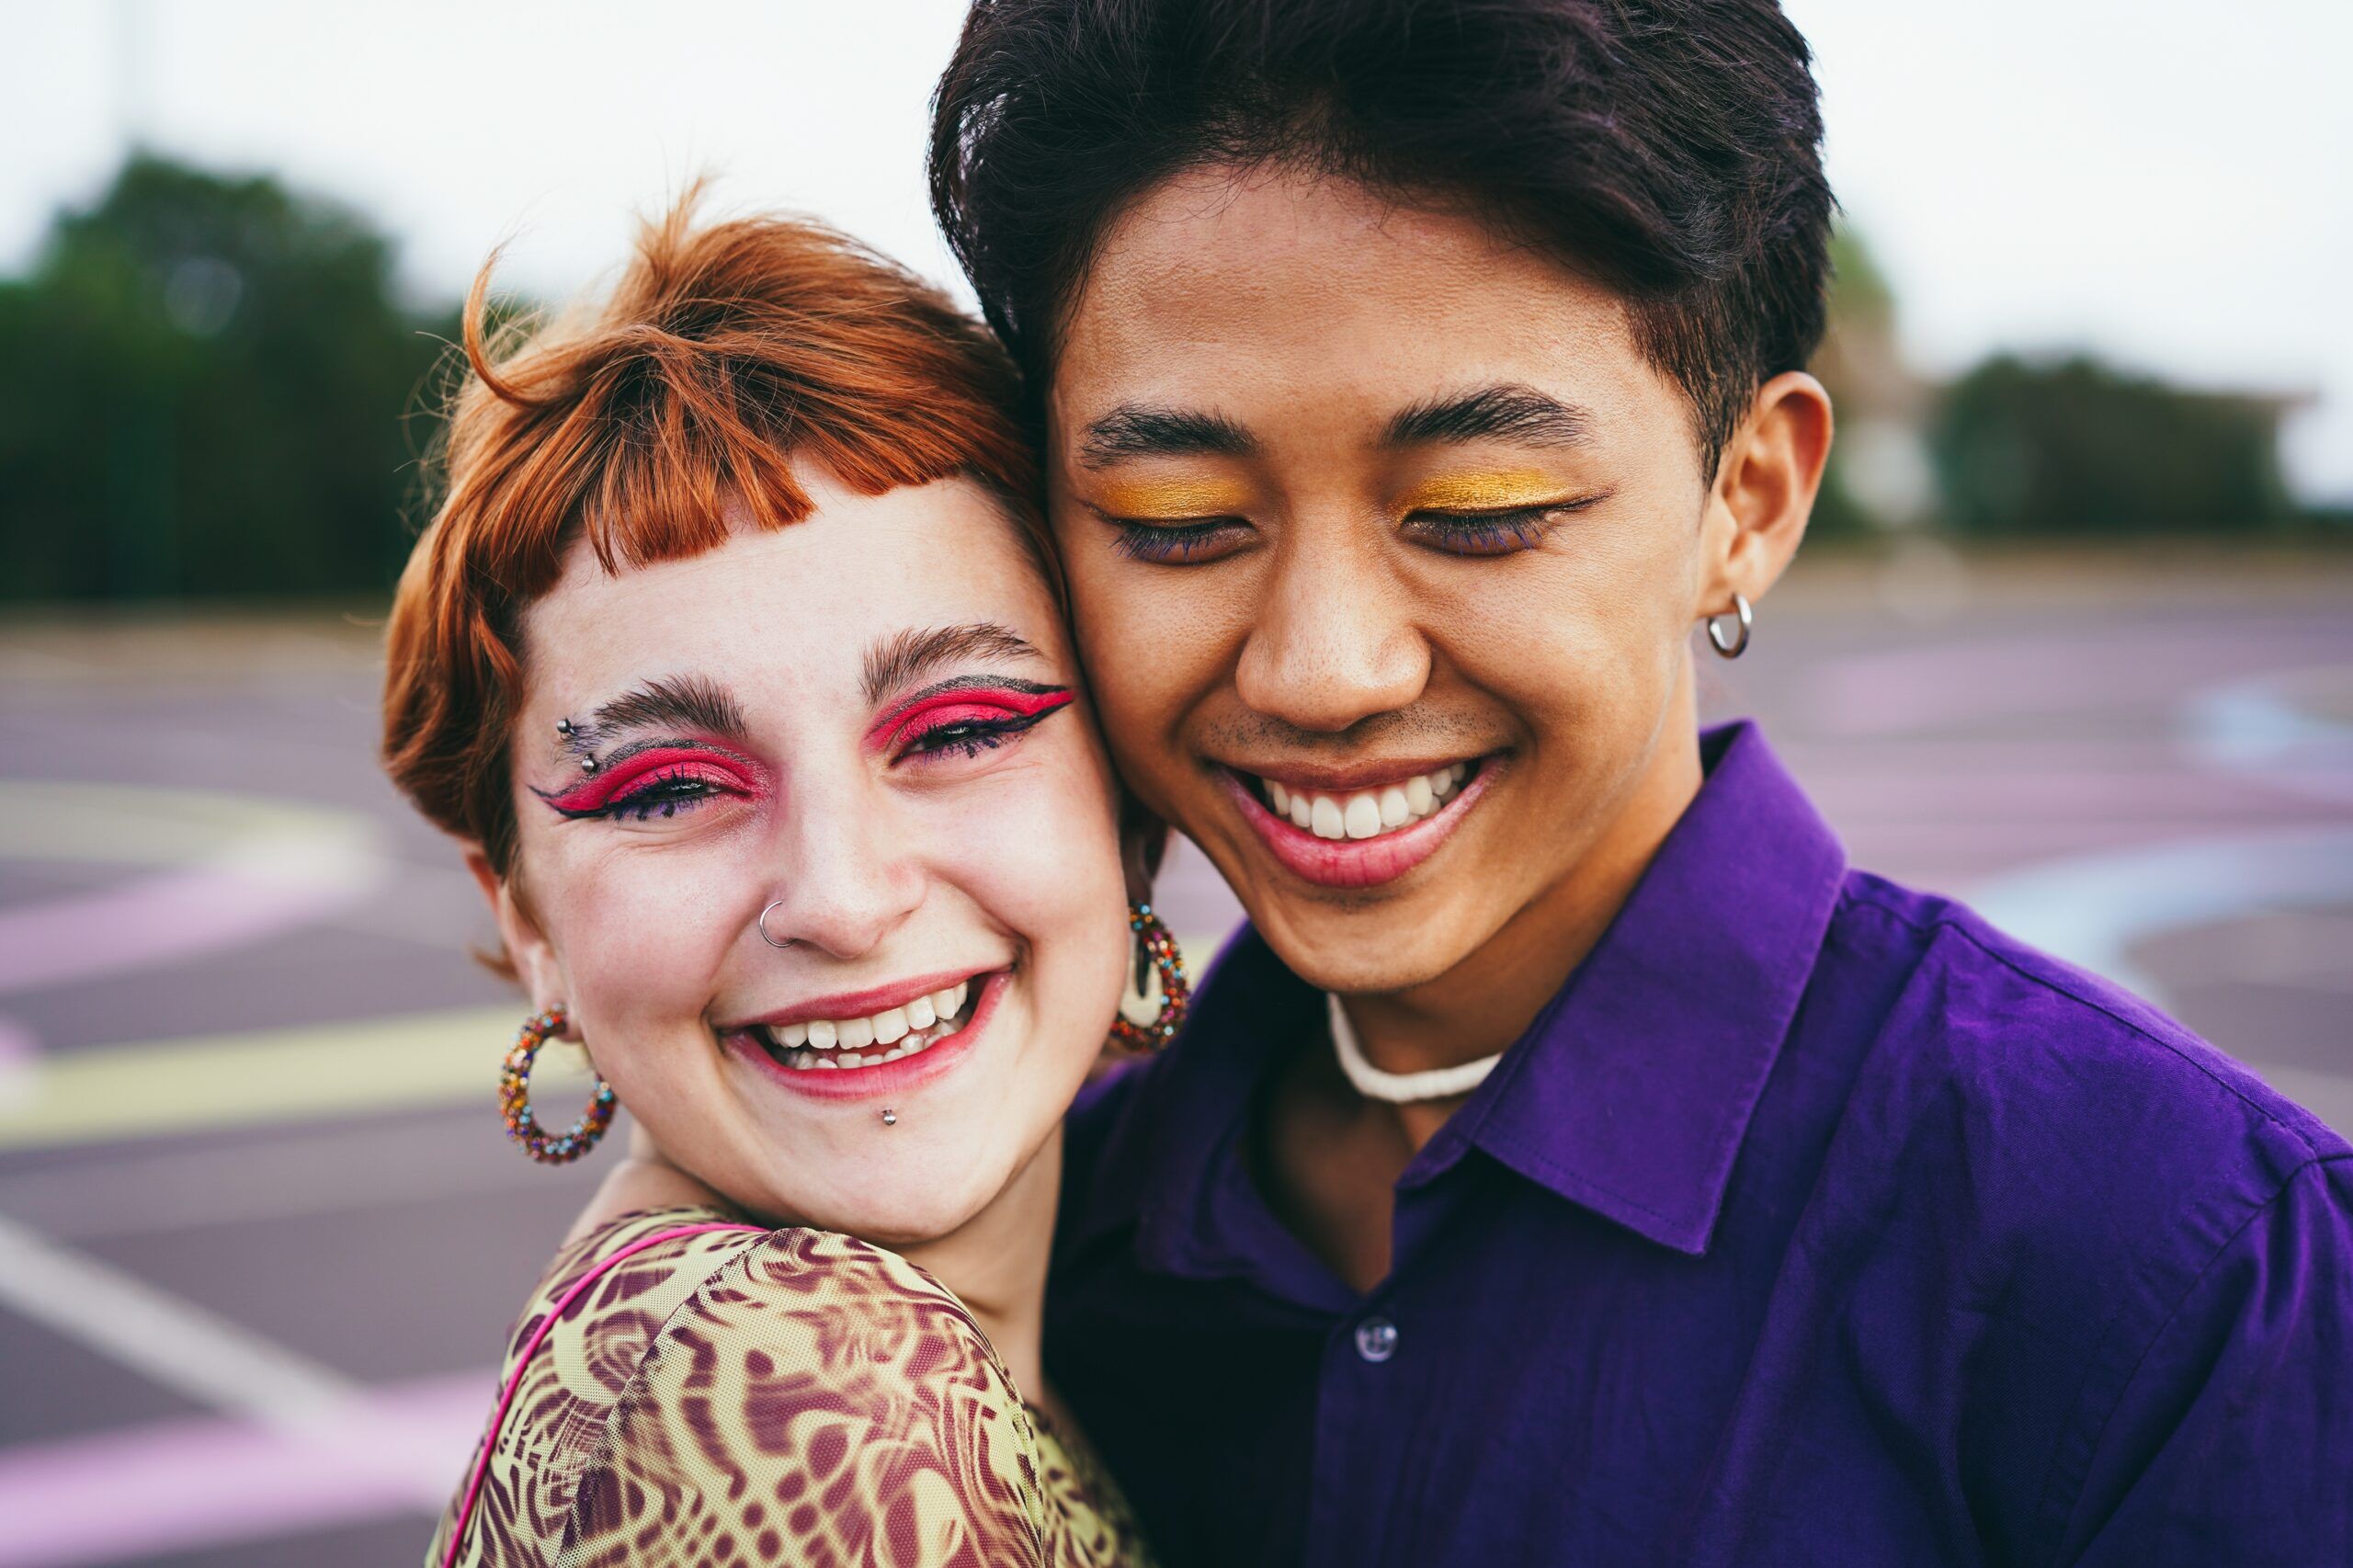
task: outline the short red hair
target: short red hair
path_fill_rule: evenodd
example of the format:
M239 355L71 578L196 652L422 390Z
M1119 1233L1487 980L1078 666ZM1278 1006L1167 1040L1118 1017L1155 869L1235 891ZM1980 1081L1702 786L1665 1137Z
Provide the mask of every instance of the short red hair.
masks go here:
M812 508L791 464L812 460L862 494L964 474L995 491L1051 580L1051 548L1037 502L1035 456L1016 418L1016 374L995 341L935 289L837 233L813 222L758 217L696 227L693 193L645 227L610 296L566 322L494 348L484 320L490 265L476 278L465 310L464 349L470 369L449 418L441 464L444 498L418 540L398 586L389 622L382 760L394 781L432 822L481 847L500 875L508 874L516 842L507 740L520 695L522 609L552 586L574 543L584 539L608 571L695 556L724 541L731 502L769 530L801 520Z

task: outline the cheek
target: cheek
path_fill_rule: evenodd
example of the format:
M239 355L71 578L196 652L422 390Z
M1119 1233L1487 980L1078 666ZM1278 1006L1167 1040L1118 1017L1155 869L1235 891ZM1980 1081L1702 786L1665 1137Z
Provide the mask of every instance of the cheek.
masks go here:
M1613 519L1602 526L1564 530L1542 551L1478 585L1470 572L1454 574L1455 596L1430 620L1445 657L1470 680L1525 715L1540 742L1547 729L1653 724L1676 685L1688 629L1680 615L1697 551L1696 522L1657 515Z
M934 822L934 867L994 925L1012 933L1034 957L1043 983L1085 992L1106 942L1115 950L1125 942L1125 891L1118 842L1112 779L1106 763L1092 743L1073 744L1084 732L1074 722L1059 744L942 814ZM1047 998L1048 1006L1087 1008L1087 997L1065 992ZM1101 1002L1107 1017L1117 993Z
M1133 777L1155 772L1164 742L1172 744L1185 717L1202 697L1220 684L1247 633L1258 591L1254 560L1243 559L1194 569L1158 569L1117 558L1101 540L1081 531L1062 537L1075 608L1075 631L1095 702L1123 767Z
M572 990L572 1006L585 1025L608 1040L642 1038L699 1025L717 972L737 935L729 915L734 901L713 895L741 875L743 858L722 853L683 853L672 846L658 851L588 856L544 880L540 916Z

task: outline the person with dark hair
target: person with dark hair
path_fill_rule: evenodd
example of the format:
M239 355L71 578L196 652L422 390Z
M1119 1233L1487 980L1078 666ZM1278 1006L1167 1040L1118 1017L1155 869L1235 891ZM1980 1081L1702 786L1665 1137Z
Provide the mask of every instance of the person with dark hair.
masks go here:
M1858 871L1753 725L1699 728L1692 633L1735 658L1802 535L1832 437L1829 402L1804 367L1822 331L1831 201L1807 45L1769 0L977 0L938 93L930 176L938 219L1026 378L1081 651L1116 758L1137 798L1202 847L1248 910L1171 1051L1105 1079L1074 1110L1046 1325L1045 1361L1172 1563L2353 1562L2353 1147L2154 1008L1994 930L1962 906Z

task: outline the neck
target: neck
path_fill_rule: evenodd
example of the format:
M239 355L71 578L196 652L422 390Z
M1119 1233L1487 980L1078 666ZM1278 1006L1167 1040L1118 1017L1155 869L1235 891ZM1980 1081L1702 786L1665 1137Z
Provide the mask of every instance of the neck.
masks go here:
M1482 946L1428 982L1395 993L1354 994L1343 1000L1366 1059L1383 1071L1403 1074L1458 1064L1499 1053L1517 1039L1599 941L1668 834L1696 796L1703 779L1698 746L1697 707L1688 665L1644 761L1620 794L1607 827L1564 875L1521 908ZM1417 1151L1462 1101L1456 1098L1391 1107L1412 1147Z
M893 1249L926 1270L956 1294L988 1338L1025 1401L1035 1403L1047 1399L1042 1365L1042 1305L1062 1173L1063 1135L1059 1124L1045 1143L992 1201L957 1231L924 1243Z

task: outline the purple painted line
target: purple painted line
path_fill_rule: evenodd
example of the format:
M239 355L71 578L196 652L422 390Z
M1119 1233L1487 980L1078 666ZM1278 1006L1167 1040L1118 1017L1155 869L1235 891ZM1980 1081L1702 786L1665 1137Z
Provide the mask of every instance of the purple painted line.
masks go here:
M88 893L0 910L0 993L21 991L136 970L248 942L313 921L349 904L365 888L353 878L259 876L222 867L198 865Z
M404 1383L356 1400L348 1411L313 1430L289 1431L226 1418L180 1420L63 1441L0 1450L0 1568L79 1568L165 1552L219 1546L401 1515L426 1516L442 1508L465 1468L498 1385L487 1370ZM430 1528L420 1522L416 1551L421 1557Z

